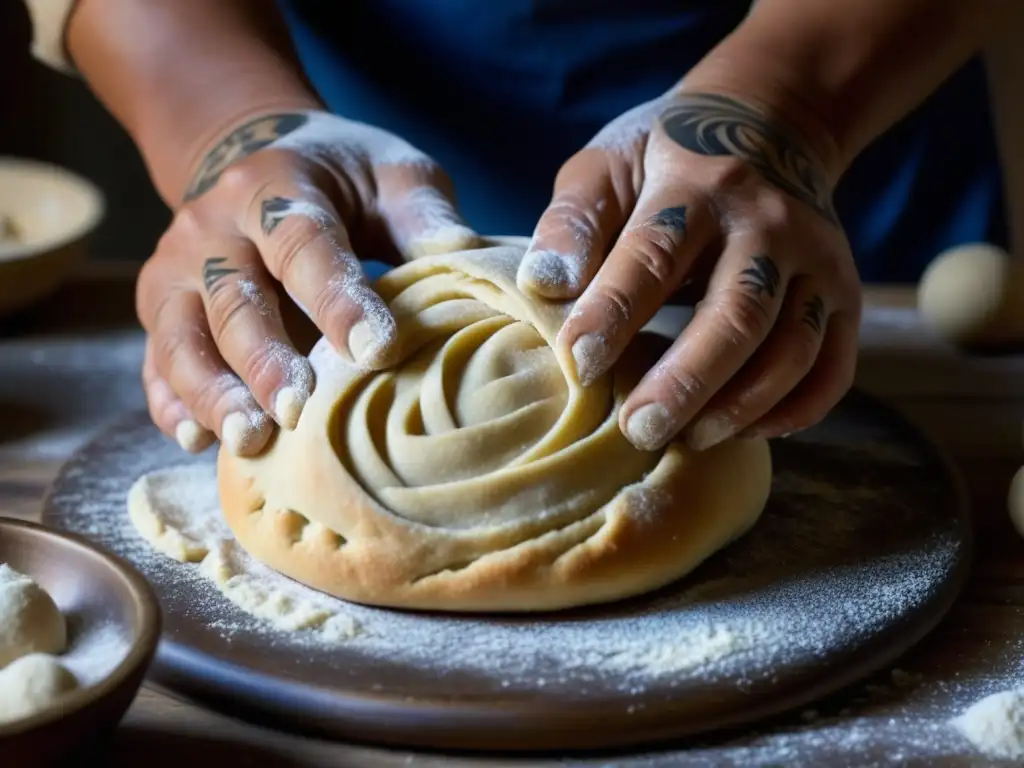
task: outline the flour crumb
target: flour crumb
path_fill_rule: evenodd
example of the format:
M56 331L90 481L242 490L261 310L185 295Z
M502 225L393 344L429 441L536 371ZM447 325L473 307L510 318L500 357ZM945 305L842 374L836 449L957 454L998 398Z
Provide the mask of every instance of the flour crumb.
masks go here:
M198 572L234 605L253 617L268 622L277 629L290 632L317 631L325 641L341 641L356 636L360 630L359 622L337 609L340 604L279 576L255 561L238 544L221 516L218 503L215 464L196 464L174 467L145 474L134 483L128 497L129 516L137 532L157 550L181 563L199 563Z
M974 704L964 713L952 721L952 725L980 752L991 757L1018 760L1024 759L1024 688L1017 688L989 695Z

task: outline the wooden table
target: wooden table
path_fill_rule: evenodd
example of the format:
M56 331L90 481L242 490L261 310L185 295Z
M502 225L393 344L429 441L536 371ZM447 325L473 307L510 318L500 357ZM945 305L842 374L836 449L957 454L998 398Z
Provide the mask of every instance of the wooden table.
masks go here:
M308 740L251 726L143 689L111 743L99 748L95 762L110 766L183 767L236 765L385 767L394 766L621 766L625 768L698 765L1000 765L980 757L943 722L983 695L1024 683L1021 649L1024 632L1024 545L1006 521L1005 499L1007 479L1023 461L1020 432L1024 402L1015 392L1022 360L982 361L982 370L972 372L971 362L928 339L914 322L912 291L879 287L868 291L867 303L881 320L863 331L859 384L895 403L943 441L961 467L975 500L979 534L976 568L965 593L941 627L902 659L896 671L888 670L808 711L785 718L758 732L731 734L699 744L643 754L521 759L420 754ZM47 304L0 326L0 511L6 515L37 520L41 496L65 457L96 428L118 413L145 405L138 377L143 337L134 320L132 287L136 267L93 263Z

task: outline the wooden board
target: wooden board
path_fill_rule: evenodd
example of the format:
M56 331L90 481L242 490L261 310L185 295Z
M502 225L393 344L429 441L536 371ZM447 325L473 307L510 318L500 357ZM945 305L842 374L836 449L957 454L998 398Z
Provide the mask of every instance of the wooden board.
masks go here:
M657 594L610 606L533 618L444 617L356 608L361 621L391 632L389 653L354 640L324 649L302 642L298 635L272 632L211 590L194 569L149 553L126 519L125 495L138 473L182 463L182 455L138 413L104 431L64 467L45 503L45 523L81 533L135 563L153 583L165 611L165 631L150 680L175 694L274 727L344 739L448 749L559 750L626 746L731 727L803 706L890 663L937 624L960 590L969 566L970 530L963 490L945 459L903 418L864 395L852 393L820 427L773 445L776 474L770 505L753 531L677 584ZM188 461L211 462L211 453Z

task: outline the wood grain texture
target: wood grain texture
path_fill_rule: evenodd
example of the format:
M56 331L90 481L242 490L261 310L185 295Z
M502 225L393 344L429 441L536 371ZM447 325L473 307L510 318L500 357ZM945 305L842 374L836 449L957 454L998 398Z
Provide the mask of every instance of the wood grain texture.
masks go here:
M719 764L738 755L749 765L871 765L883 761L911 765L985 766L1007 764L980 758L966 742L950 741L940 748L901 736L902 723L928 720L942 732L941 718L994 691L1022 683L1018 666L1024 635L1024 543L1011 531L1005 511L1006 480L1021 462L1010 445L1004 453L957 451L955 434L949 448L972 489L979 532L977 563L966 591L941 626L901 660L895 680L889 670L818 705L814 711L772 722L770 732L727 734L700 744L647 755L607 755L568 760L548 760L442 756L312 741L253 727L144 689L110 742L95 748L95 762L111 766L191 767L238 765L283 766L355 766L359 768L523 766L621 766L628 768ZM105 275L93 274L68 286L45 305L0 327L0 378L16 392L19 379L32 382L26 371L10 365L21 358L9 351L23 344L39 347L86 336L97 342L137 329L132 313L132 270L107 270ZM13 437L0 430L0 514L36 520L43 492L61 464L61 456L3 451ZM878 332L862 350L862 373L873 358L890 361L873 372L874 394L901 387L917 363L902 364L886 345L886 335ZM1003 400L983 393L958 393L952 384L944 408L941 394L929 394L933 424L945 418L973 420L960 408L965 400L991 406L994 420L1004 410ZM886 308L913 306L911 291L883 289L869 290L868 305ZM85 422L97 427L125 409L109 398L96 407L79 403ZM901 407L912 411L919 402L904 388ZM130 368L121 374L127 380L138 376Z

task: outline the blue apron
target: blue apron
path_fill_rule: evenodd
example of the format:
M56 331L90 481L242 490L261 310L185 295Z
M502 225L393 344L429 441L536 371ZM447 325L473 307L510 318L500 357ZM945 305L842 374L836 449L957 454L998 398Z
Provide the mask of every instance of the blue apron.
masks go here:
M461 211L477 232L529 235L547 203L558 168L608 122L631 107L662 94L744 19L750 0L349 0L341 4L312 0L279 0L304 67L315 87L333 112L395 132L435 158L454 179ZM937 252L960 243L982 240L1006 246L1005 200L982 61L972 59L921 106L866 149L843 178L836 192L836 202L864 282L913 282Z

